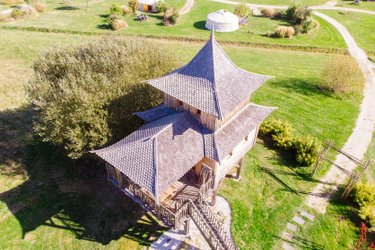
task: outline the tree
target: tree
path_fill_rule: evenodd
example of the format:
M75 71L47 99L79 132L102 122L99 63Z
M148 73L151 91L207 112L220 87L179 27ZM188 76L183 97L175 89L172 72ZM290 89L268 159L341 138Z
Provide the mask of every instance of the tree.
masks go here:
M131 9L134 14L138 9L139 4L137 0L130 0L128 3L129 8Z
M179 62L173 54L169 53L159 44L150 43L139 39L119 38L101 38L79 46L50 50L40 56L34 64L34 76L27 86L28 96L35 110L34 121L34 132L45 141L64 147L69 157L75 159L81 157L84 153L121 139L140 125L141 121L133 116L133 112L144 110L160 103L161 99L160 93L146 84L144 80L161 76L169 72L178 66Z
M163 1L158 1L156 7L157 11L161 13L163 13L169 8L168 4Z
M251 14L251 10L246 4L242 3L238 4L237 4L234 10L234 14L241 18L243 18L247 17Z

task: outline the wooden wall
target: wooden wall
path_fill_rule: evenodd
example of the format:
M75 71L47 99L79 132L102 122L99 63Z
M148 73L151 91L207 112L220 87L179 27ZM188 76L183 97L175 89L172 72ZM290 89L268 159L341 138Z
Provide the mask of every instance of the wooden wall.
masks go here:
M165 94L164 95L164 102L167 107L170 107L179 110L187 110L200 120L202 124L213 131L217 130L219 128L234 116L249 102L249 98L247 98L240 103L235 109L228 114L221 120L214 116L205 112L201 111L201 114L198 114L198 109L190 105L183 102L182 103L177 99L169 95Z

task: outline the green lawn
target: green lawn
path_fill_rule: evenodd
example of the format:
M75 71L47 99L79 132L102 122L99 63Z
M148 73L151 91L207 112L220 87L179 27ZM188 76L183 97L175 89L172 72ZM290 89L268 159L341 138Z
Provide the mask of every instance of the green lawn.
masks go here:
M293 3L300 3L309 6L320 5L326 2L325 0L296 0L298 1L290 0L238 0L238 2L242 2L254 4L277 5L290 5Z
M358 13L351 12L325 11L320 11L332 17L344 25L348 30L354 38L360 47L366 51L371 51L373 54L373 58L375 55L375 33L372 32L375 25L375 19L374 15Z
M340 2L339 0L336 6L339 6L353 8L363 9L375 11L375 6L374 2L361 1L359 5L354 4L354 1L350 0L341 0Z
M141 22L136 21L134 16L128 16L124 17L130 27L125 30L117 31L109 31L105 21L109 11L110 3L103 0L90 1L88 11L84 11L86 1L82 0L76 0L72 6L63 6L57 0L47 1L48 7L47 11L37 18L20 20L12 23L2 24L7 26L48 28L59 29L78 32L82 31L118 34L141 35L167 36L206 39L209 35L209 31L204 28L206 17L208 13L221 9L233 10L234 6L202 0L197 0L191 12L180 17L177 25L168 27L161 25L162 17L157 14L149 14L150 17L148 22ZM290 39L280 39L267 37L268 32L273 32L277 26L285 24L284 21L258 17L250 17L248 26L243 27L234 32L226 33L218 33L217 38L221 40L274 44L308 46L334 48L345 48L344 41L336 30L326 22L318 18L317 19L320 23L320 29L311 32L310 34L298 36ZM121 4L122 2L118 0L112 1Z
M31 71L30 66L38 53L50 47L67 46L93 38L79 35L13 31L3 30L0 34L0 64L5 66L0 68L1 86L0 99L2 103L0 114L0 147L6 145L0 160L0 248L52 248L83 249L118 248L133 249L147 244L164 230L150 217L141 213L140 209L126 199L108 184L72 179L71 174L60 176L61 171L68 162L55 160L50 154L50 147L31 144L30 129L31 122L30 113L22 88L23 84L30 78ZM320 92L316 85L320 72L327 61L339 55L240 47L224 47L229 55L238 66L250 71L275 76L276 78L268 82L256 92L252 99L255 103L279 107L273 116L288 120L302 135L312 135L322 139L333 139L337 145L342 145L350 133L359 109L360 97L338 98L326 95ZM247 156L242 180L238 183L230 180L224 182L220 194L228 198L233 210L233 234L240 247L246 249L271 249L278 237L293 213L299 207L306 194L316 183L316 179L311 179L305 174L311 170L296 168L276 152L259 143ZM192 43L161 41L186 63L203 45ZM84 192L96 188L99 192ZM324 174L322 168L318 176Z

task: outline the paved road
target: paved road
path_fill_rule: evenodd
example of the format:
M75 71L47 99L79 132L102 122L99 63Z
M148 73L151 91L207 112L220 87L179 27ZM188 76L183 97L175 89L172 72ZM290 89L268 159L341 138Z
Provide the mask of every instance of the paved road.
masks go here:
M372 11L360 9L351 8L343 7L336 7L331 4L334 1L330 1L325 4L316 6L311 6L310 8L314 10L337 10L355 12L368 14L375 15L375 11ZM253 4L247 3L248 6L252 8L267 8L282 9L286 9L289 7L287 6L271 5ZM235 5L239 4L240 2L233 1L229 0L210 0L212 1L226 4Z

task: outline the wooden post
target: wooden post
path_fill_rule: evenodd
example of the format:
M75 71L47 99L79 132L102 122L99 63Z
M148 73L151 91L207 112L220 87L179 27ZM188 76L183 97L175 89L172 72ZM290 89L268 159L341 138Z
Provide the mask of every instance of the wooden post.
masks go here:
M236 175L236 179L239 181L241 178L242 167L243 167L244 158L241 158L238 164Z
M189 235L190 231L190 219L189 217L186 221L185 219L184 228L184 233L185 235Z
M211 206L214 206L216 203L217 193L217 189L215 189L212 193Z
M311 176L314 176L316 172L318 167L321 162L325 157L328 152L328 151L331 146L331 141L328 141L324 144L326 144L323 149L320 153L316 162L313 169Z

